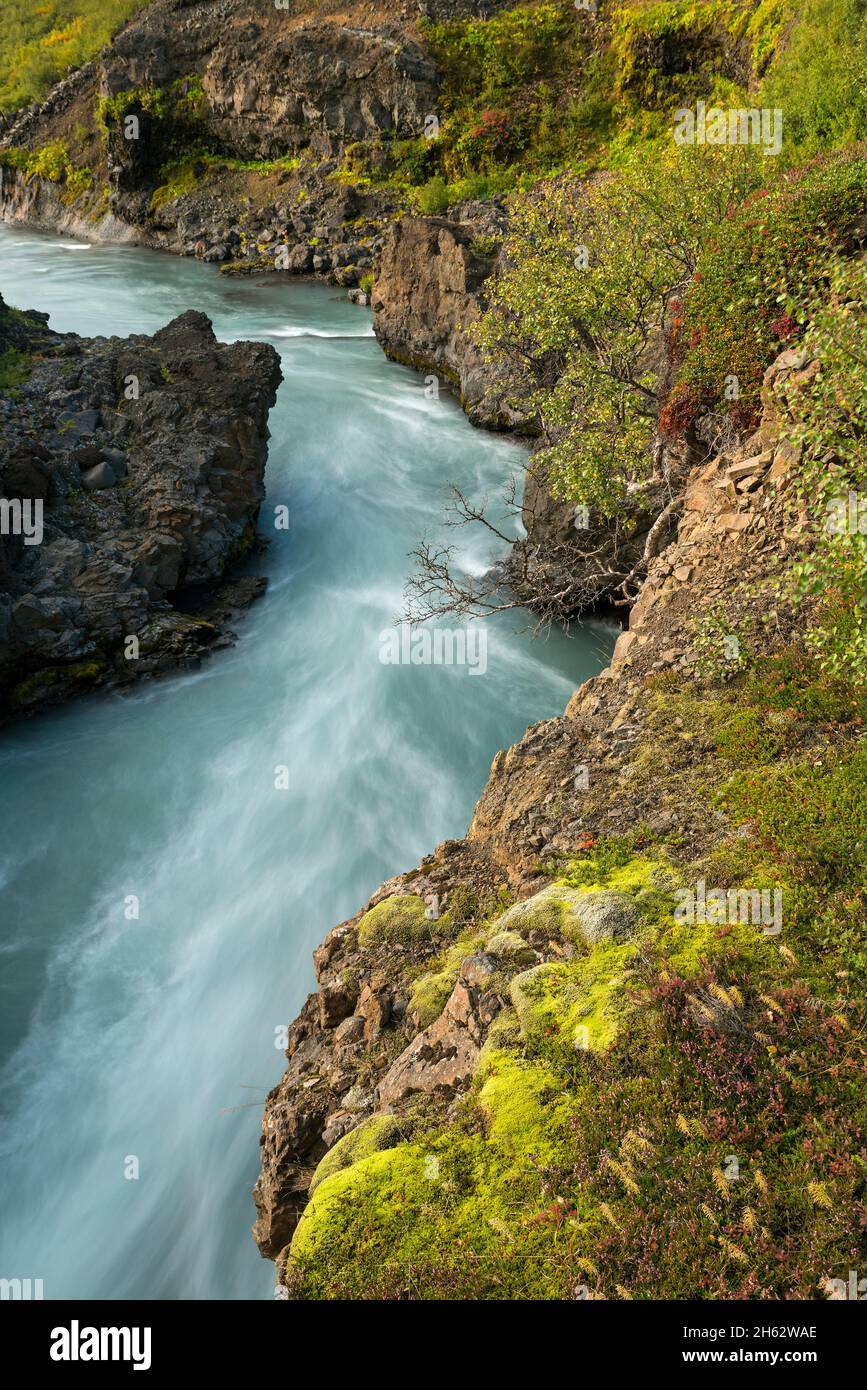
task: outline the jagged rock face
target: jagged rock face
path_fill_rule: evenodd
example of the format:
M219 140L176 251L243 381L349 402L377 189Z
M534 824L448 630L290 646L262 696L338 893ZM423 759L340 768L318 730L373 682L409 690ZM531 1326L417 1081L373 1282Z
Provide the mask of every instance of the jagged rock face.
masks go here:
M218 587L233 559L249 547L264 491L268 415L281 377L278 355L267 344L218 344L207 316L190 310L151 337L89 340L48 332L42 316L16 332L46 356L17 391L17 401L0 400L0 498L42 508L42 535L30 543L24 533L4 535L0 563L0 713L28 710L83 687L124 682L199 655L203 649L226 638L221 624L265 587L261 581L245 580L231 593ZM174 608L170 600L178 589L199 589L196 619ZM123 648L130 635L138 638L139 656L130 659Z
M456 984L448 1003L438 1019L414 1039L393 1064L377 1088L377 1105L386 1108L399 1106L415 1094L453 1093L468 1084L476 1069L486 1029L501 1007L496 994L484 994L461 977Z
M326 158L351 141L372 138L389 129L406 139L420 135L426 114L436 109L436 79L433 64L420 47L391 25L379 32L326 23L309 23L262 52L252 54L246 44L222 46L212 56L204 76L204 88L211 106L215 132L250 157L264 158L309 144L316 154Z
M491 222L502 233L506 217L495 205L489 205L486 222L432 217L404 217L393 226L385 245L372 297L375 334L388 356L418 368L440 373L458 389L463 406L474 423L511 429L525 422L506 402L496 383L496 375L473 340L473 330L484 307L484 286L495 265L495 257L477 250L478 237L487 235Z
M266 159L308 146L324 158L349 141L373 137L388 129L407 139L421 134L426 114L436 109L436 73L430 57L401 24L381 15L371 28L324 16L297 16L272 4L224 0L220 3L156 4L123 31L102 60L101 86L106 96L139 87L165 90L175 80L198 73L208 102L207 127L227 149L244 158Z

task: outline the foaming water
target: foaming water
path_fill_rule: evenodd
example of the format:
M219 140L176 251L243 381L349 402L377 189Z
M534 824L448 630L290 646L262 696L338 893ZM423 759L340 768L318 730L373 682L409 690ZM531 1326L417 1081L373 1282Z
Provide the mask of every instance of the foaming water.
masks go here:
M221 339L265 338L279 346L286 378L274 411L263 530L279 504L290 507L290 531L273 531L268 554L253 567L271 579L267 595L243 621L238 645L192 673L148 685L124 697L94 698L17 726L0 737L0 896L2 1277L43 1278L46 1298L270 1298L274 1269L259 1258L249 1234L262 1100L284 1065L274 1034L294 1017L314 982L310 953L330 927L356 910L383 878L412 866L442 838L463 834L494 754L535 720L560 712L577 684L606 663L614 633L599 624L533 643L516 616L487 623L487 671L474 677L463 667L382 665L378 635L395 622L413 543L422 532L437 536L446 485L454 481L475 497L496 493L522 457L514 443L473 430L451 399L427 400L420 377L385 360L371 336L369 315L318 283L229 281L209 267L128 247L81 247L15 229L0 229L0 289L10 303L50 311L53 327L90 334L151 332L189 306L206 311ZM467 572L478 572L491 558L477 539L460 556ZM55 255L58 249L90 249L87 257ZM285 765L289 789L275 786Z

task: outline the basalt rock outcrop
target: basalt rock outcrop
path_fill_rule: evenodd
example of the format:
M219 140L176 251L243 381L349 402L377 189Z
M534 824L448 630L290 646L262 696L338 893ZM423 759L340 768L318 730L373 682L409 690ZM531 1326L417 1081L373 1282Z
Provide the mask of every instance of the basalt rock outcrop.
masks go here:
M454 388L473 423L505 429L528 426L527 418L506 401L493 369L474 340L473 331L485 307L485 284L496 267L496 241L504 236L507 214L498 203L490 203L455 209L451 217L404 217L392 226L385 243L372 297L374 331L387 356L417 368L442 375Z
M22 380L0 397L0 505L4 527L0 555L0 712L3 716L31 710L79 691L121 685L175 666L194 664L204 653L232 641L230 623L264 589L264 581L248 576L232 579L232 565L254 545L256 521L263 498L269 414L281 376L278 356L268 344L219 344L205 314L187 311L151 337L89 339L49 331L47 316L10 311L0 301L0 348L15 354Z

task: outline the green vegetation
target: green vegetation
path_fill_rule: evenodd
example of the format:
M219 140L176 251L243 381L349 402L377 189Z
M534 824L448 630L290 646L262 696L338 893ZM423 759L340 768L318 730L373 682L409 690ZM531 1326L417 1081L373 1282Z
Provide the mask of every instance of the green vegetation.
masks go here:
M142 88L131 88L99 100L96 112L96 122L105 139L111 129L120 126L127 115L145 113L161 120L166 117L169 108L167 94L160 89Z
M770 188L757 189L717 227L710 229L684 300L684 311L672 348L684 357L680 380L689 390L692 401L715 405L723 396L726 381L734 377L738 384L738 402L733 412L737 423L749 426L757 422L762 374L775 353L799 335L799 325L794 311L807 292L827 283L832 251L845 245L867 202L867 158L854 152L824 159L777 180Z
M394 1145L400 1139L400 1126L392 1115L384 1114L370 1117L337 1141L320 1162L312 1178L310 1189L311 1195L324 1180L370 1156Z
M23 172L28 182L34 178L41 178L50 182L64 185L63 200L70 203L93 188L94 182L92 171L86 167L80 167L75 164L65 143L56 140L32 151L17 147L10 147L0 150L0 165Z
M76 0L73 5L64 0L4 0L0 44L0 110L9 111L43 97L53 83L61 78L70 66L83 64L95 58L121 25L142 6L143 0Z
M27 380L31 370L31 360L28 354L17 349L9 347L0 353L0 390L10 390L20 385Z
M513 377L513 397L539 413L545 446L538 458L563 496L610 511L650 471L648 444L655 430L660 403L650 344L683 293L700 256L703 240L735 211L765 171L749 150L679 149L672 143L652 166L645 157L625 167L620 177L586 186L565 178L516 200L505 246L506 264L493 287L479 338Z
M800 494L813 519L816 541L810 555L795 565L792 578L798 600L819 602L819 615L807 639L830 676L867 683L867 373L867 262L861 261L837 261L830 272L828 288L823 284L795 306L797 319L808 324L803 346L818 362L817 372L807 381L789 381L778 392L789 436L801 451Z
M46 690L58 687L88 686L98 680L104 673L107 667L107 661L102 655L67 666L48 667L19 683L12 692L11 700L13 708L24 709L41 698Z
M652 473L649 443L658 425L674 439L684 436L701 413L722 407L740 429L756 425L763 372L776 353L801 335L796 309L806 294L828 284L835 251L846 246L867 199L867 161L860 149L826 157L795 173L768 170L767 160L750 149L672 148L626 163L618 177L588 187L565 178L516 200L505 248L507 262L494 284L479 339L511 376L513 402L537 410L545 444L538 457L562 497L610 512ZM651 345L663 329L678 377L664 398Z
M179 159L170 159L161 167L159 177L164 180L154 191L151 200L151 211L156 213L164 204L195 190L209 171L230 170L255 173L264 179L278 173L293 173L297 171L300 160L288 157L271 160L242 160L212 153L203 148Z
M386 942L405 942L427 937L434 938L447 936L451 929L451 919L447 913L433 920L428 920L425 905L421 898L410 894L396 894L384 900L365 914L359 925L359 940L364 945Z
M867 5L864 0L806 0L780 57L768 73L761 89L762 105L782 107L785 111L784 152L790 159L802 158L867 138Z

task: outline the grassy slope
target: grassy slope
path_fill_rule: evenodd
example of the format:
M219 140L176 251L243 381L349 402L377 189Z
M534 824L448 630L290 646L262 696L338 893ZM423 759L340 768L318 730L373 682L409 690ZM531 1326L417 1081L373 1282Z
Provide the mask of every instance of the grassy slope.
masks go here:
M51 85L62 77L69 67L90 61L110 39L119 26L142 6L142 0L53 0L3 0L0 4L0 111L9 111L44 97Z
M701 864L666 864L670 850L639 831L631 840L598 844L559 871L561 881L581 887L609 887L632 894L643 912L639 934L625 946L598 946L546 971L529 997L500 1016L472 1092L456 1123L404 1120L405 1142L364 1157L323 1181L297 1232L285 1278L294 1296L506 1298L635 1297L820 1297L822 1282L862 1260L867 1164L865 1150L864 986L867 963L860 923L865 889L865 749L859 734L867 706L794 650L760 661L734 684L660 688L654 696L655 714L636 754L652 768L661 795L720 800L752 834L734 839ZM672 888L702 876L714 884L782 887L788 915L781 939L749 927L678 925L672 918ZM576 1048L576 1026L588 1027L590 1049ZM697 763L696 742L711 746Z

